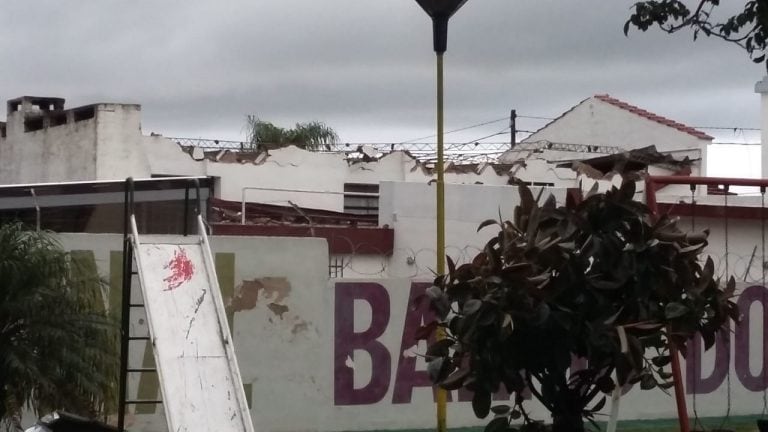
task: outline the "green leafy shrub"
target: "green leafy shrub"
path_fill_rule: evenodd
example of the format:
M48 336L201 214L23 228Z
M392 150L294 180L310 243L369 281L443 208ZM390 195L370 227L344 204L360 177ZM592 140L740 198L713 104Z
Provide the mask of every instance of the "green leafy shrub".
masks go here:
M91 417L104 416L114 408L117 394L118 358L118 329L113 319L107 316L103 286L94 266L63 250L50 233L26 230L21 224L0 224L0 426L8 425L20 428L21 413L27 408L40 415L59 409Z
M472 404L476 415L483 419L493 412L496 416L487 426L489 432L514 430L511 425L522 422L522 431L543 429L526 411L523 394L528 391L552 414L552 431L583 431L583 419L591 420L605 406L606 396L616 385L639 384L642 389L671 388L669 367L671 344L685 354L686 342L697 333L702 335L708 349L730 320L739 318L736 306L731 300L736 285L732 277L723 288L715 277L712 259L701 260L709 232L684 233L673 218L662 216L655 221L646 205L633 200L635 182L629 182L604 194L592 193L574 208L558 207L553 196L540 203L525 186L520 187L521 204L515 209L513 221L485 221L479 227L499 226L499 232L471 262L457 267L449 258L448 273L437 278L427 294L448 336L429 345L427 355L429 372L433 381L449 391L464 387L474 393ZM511 404L492 407L492 394L503 389L514 395ZM571 370L573 358L583 359L587 366L580 370ZM619 328L623 329L628 347L626 354L621 351ZM614 382L614 370L619 382Z

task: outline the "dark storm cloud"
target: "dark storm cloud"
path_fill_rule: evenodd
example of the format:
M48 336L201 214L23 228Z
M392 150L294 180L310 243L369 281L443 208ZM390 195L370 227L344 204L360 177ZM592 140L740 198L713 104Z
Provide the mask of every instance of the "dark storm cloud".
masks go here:
M67 97L69 105L102 101L142 103L144 129L171 135L240 138L245 115L251 113L285 125L314 118L329 122L348 141L397 141L430 134L433 127L434 59L431 52L431 25L413 0L308 0L148 1L123 2L99 0L51 1L9 2L0 16L0 53L4 60L0 75L0 88L5 99L27 93ZM692 125L757 126L759 101L751 88L763 73L737 47L706 40L693 43L689 34L670 37L657 32L621 34L632 1L616 0L471 0L452 21L446 63L446 117L449 129L502 117L515 107L520 114L554 116L592 94L607 93ZM448 137L455 140L467 140L497 131L504 122ZM542 122L520 119L521 129L537 128Z

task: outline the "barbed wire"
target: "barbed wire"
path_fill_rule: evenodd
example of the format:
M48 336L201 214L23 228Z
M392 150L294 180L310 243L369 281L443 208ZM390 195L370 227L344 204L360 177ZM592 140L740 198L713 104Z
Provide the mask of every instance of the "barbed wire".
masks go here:
M436 144L427 142L406 142L400 143L378 142L364 143L340 143L323 145L316 149L307 149L311 151L316 151L321 153L330 152L357 152L360 147L368 147L378 152L406 151L415 153L436 151ZM237 141L195 138L167 137L182 147L194 147L212 151L219 150L252 151L256 149L252 144L244 141ZM469 142L459 142L445 143L445 150L470 151L478 152L507 150L510 146L509 142L484 142L480 143L475 141Z

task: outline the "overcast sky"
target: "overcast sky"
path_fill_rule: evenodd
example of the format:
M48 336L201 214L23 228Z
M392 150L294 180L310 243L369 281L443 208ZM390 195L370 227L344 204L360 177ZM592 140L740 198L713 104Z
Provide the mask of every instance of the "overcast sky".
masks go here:
M171 136L242 139L246 113L287 126L299 121L322 120L336 129L344 142L400 142L434 133L434 66L430 21L413 0L177 0L5 1L0 16L0 88L5 99L27 94L65 97L69 107L94 102L129 102L143 105L143 130ZM446 67L446 126L448 130L505 117L513 107L523 116L553 117L591 95L605 93L692 126L759 127L759 98L753 91L754 83L764 76L764 67L753 64L738 47L712 40L692 42L690 33L669 36L656 31L623 35L622 28L634 0L470 0L451 21ZM507 126L504 121L447 136L447 141L465 142L496 132ZM759 139L754 132L705 130L722 141L741 142ZM543 121L521 118L517 128L535 131Z

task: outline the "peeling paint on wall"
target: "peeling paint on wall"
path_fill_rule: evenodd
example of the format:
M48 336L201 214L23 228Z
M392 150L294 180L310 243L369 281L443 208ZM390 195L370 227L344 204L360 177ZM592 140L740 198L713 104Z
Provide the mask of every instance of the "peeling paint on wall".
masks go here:
M266 277L252 280L244 280L240 285L236 287L234 296L229 304L229 308L232 312L236 312L254 309L260 299L260 291L262 300L270 300L275 304L279 304L288 297L291 291L291 285L285 277Z

